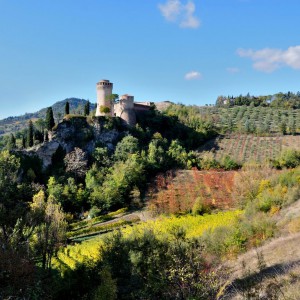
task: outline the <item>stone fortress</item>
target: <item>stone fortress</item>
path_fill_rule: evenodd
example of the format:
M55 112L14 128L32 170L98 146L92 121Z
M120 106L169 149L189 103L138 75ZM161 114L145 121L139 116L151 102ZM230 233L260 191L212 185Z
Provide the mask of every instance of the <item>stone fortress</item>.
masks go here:
M108 80L103 79L96 84L97 94L97 101L96 116L104 116L119 117L128 125L133 127L136 123L136 117L140 112L150 110L152 103L150 102L134 102L134 96L126 94L119 97L120 100L114 101L112 92L113 88L113 83Z

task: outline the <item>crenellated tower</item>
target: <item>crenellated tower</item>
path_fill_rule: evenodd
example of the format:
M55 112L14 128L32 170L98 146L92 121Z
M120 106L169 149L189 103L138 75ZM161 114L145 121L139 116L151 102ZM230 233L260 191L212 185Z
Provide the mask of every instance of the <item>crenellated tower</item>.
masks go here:
M114 116L114 106L112 102L111 96L112 96L113 83L112 83L108 80L101 80L96 84L97 94L97 103L96 116Z

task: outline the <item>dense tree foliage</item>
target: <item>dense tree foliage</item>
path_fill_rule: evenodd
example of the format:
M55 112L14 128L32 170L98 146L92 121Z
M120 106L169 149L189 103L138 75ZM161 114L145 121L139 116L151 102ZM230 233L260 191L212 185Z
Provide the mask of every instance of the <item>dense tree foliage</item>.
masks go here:
M290 92L284 93L281 92L273 95L259 96L252 96L248 93L246 96L240 95L235 97L231 96L219 96L216 101L216 106L222 107L243 106L243 105L248 106L265 106L263 107L269 106L279 108L291 108L296 109L300 108L300 92L294 93Z
M70 113L70 106L68 101L66 101L65 105L65 109L64 114L67 115Z
M52 107L50 107L47 109L45 123L46 121L46 129L50 131L51 131L55 124L53 113Z
M33 124L31 120L30 120L28 125L27 138L27 143L28 147L32 147L34 143L34 133Z
M90 113L90 102L89 101L85 104L84 109L84 116L88 116Z

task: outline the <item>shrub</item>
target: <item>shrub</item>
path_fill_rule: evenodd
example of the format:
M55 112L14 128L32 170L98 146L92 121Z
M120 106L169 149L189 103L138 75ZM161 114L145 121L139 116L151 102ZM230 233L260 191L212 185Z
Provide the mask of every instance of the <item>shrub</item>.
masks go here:
M205 205L203 200L202 197L197 197L193 205L192 210L192 214L195 215L202 215L210 212L210 207L207 205Z
M240 166L236 161L235 161L227 155L226 155L224 159L221 162L221 167L225 169L226 170L235 170L241 167Z
M109 107L107 106L100 106L100 112L103 113L109 113L111 111Z
M291 149L286 149L288 150L283 151L278 158L273 161L273 165L277 168L281 169L284 168L294 168L300 165L300 151L295 150Z
M207 170L212 169L217 169L221 166L219 164L214 157L213 153L211 152L204 152L201 154L200 161L200 165L201 169Z
M273 236L274 235L276 226L274 221L266 213L260 212L262 213L257 213L253 215L246 215L241 218L241 222L239 224L239 228L241 236L246 238L247 242L246 242L248 247L259 246L261 242Z
M90 209L89 214L89 216L91 219L96 217L100 215L101 213L101 209L97 208L99 207L94 206Z
M241 235L241 231L236 227L228 226L222 226L217 228L213 231L209 230L204 233L202 239L205 246L208 252L216 255L219 257L234 257L240 252L244 249L244 246L247 239Z

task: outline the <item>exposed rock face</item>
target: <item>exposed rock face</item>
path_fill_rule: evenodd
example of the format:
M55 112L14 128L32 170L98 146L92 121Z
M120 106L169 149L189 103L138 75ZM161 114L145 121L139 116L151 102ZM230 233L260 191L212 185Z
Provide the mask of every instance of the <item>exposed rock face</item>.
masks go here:
M32 149L42 161L44 169L51 165L53 156L60 146L66 154L70 153L76 148L81 148L86 154L91 154L98 143L106 145L108 149L113 150L115 144L122 133L126 129L119 118L94 117L87 122L87 118L83 117L71 117L58 124L57 128L53 133L49 142L45 142L34 149Z
M43 167L44 168L46 168L51 165L52 161L52 157L56 152L60 145L57 141L51 141L45 143L40 147L36 150L36 152L37 156L41 159Z

